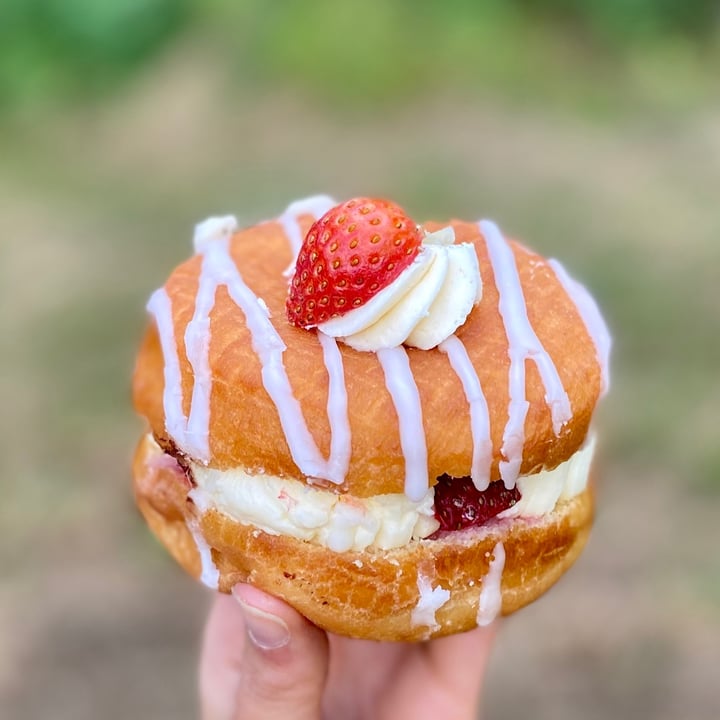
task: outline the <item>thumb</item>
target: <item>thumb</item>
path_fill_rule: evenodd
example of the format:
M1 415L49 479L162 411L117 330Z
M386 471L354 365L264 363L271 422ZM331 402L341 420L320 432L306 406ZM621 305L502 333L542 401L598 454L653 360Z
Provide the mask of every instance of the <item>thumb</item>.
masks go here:
M320 716L320 706L326 678L328 661L327 639L324 633L283 602L249 585L238 585L233 588L232 597L218 598L211 614L206 632L201 669L201 690L204 718L208 720L271 720L291 717L300 720L317 720Z

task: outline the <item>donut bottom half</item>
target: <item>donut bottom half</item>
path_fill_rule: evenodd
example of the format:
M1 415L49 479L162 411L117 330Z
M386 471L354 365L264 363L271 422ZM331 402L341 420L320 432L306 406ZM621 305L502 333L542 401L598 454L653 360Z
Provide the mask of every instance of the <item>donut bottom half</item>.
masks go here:
M236 521L213 509L201 514L187 496L188 489L174 459L164 454L146 437L140 442L133 464L136 504L153 532L181 566L196 579L202 575L202 562L196 539L199 532L210 550L213 562L219 573L219 589L227 593L235 583L248 582L286 601L315 624L330 632L357 638L398 641L418 641L476 628L483 587L493 582L490 564L497 544L502 543L505 557L500 586L502 595L501 614L507 615L532 602L550 588L578 557L588 537L593 517L592 487L570 500L560 502L553 511L540 518L496 520L483 526L445 534L441 539L413 541L403 547L387 550L374 549L338 553L320 545L287 536L274 535ZM442 603L428 620L428 612L416 612L427 600L427 592L442 587Z

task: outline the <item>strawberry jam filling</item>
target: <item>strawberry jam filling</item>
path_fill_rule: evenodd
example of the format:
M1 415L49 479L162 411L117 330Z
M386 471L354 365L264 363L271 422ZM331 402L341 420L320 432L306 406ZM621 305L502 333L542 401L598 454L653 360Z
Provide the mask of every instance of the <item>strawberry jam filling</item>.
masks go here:
M187 490L192 489L195 485L191 467L186 456L182 453L174 441L168 438L161 438L154 435L154 439L164 452L164 456L171 462L170 468L175 472L176 478L179 483L185 486Z
M519 501L521 496L517 486L508 490L502 481L493 481L485 491L478 491L469 477L456 478L445 474L439 477L435 489L435 515L441 526L431 538L436 537L439 533L463 529L469 527L482 525Z

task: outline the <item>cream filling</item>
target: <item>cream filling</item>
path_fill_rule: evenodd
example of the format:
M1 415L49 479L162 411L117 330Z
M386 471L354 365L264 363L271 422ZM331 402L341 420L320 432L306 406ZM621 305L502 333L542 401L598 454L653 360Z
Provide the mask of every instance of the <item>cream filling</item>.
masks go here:
M282 534L323 545L336 552L360 551L370 546L387 549L403 546L413 539L426 538L440 526L434 515L434 491L431 487L419 502L412 502L402 493L359 498L309 486L300 481L263 474L250 475L240 469L222 471L191 463L196 486L189 495L202 511L213 508L243 524L252 525L271 534Z
M550 512L560 500L568 500L580 494L585 490L589 478L590 468L596 445L596 435L589 436L584 445L566 461L553 469L526 476L522 476L517 479L517 485L522 497L516 504L499 514L498 518L538 517Z
M191 467L196 485L189 495L201 510L216 509L238 522L256 527L271 534L286 535L319 544L337 552L360 551L370 546L386 549L404 546L412 540L425 538L434 533L439 525L434 515L434 489L430 488L418 502L413 502L401 493L359 498L309 486L300 481L263 474L251 475L240 469L222 471L191 462ZM522 496L514 506L500 514L499 518L536 517L552 511L558 501L575 497L586 489L595 443L594 436L569 459L552 470L518 478L518 486Z

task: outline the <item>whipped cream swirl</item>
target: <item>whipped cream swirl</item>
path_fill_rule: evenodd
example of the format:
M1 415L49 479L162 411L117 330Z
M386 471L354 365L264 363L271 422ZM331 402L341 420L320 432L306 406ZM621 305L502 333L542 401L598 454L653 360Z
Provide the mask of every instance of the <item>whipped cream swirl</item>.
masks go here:
M455 234L451 226L425 236L420 251L412 263L390 284L363 305L317 326L326 335L338 338L356 350L372 351L405 345L427 350L436 346L451 335L463 324L473 307L480 301L482 286L477 256L472 243L454 244Z

